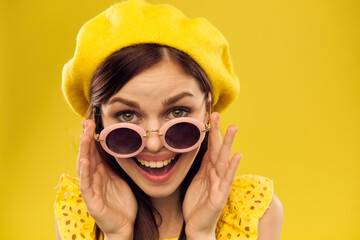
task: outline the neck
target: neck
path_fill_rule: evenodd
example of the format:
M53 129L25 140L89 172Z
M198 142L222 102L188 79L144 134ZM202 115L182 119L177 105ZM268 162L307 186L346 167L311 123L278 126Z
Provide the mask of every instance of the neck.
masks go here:
M169 196L160 198L152 198L152 202L155 208L157 209L161 216L161 224L159 227L159 234L160 239L167 238L174 238L178 237L181 231L183 223L182 208L182 204L179 199L180 193L179 187L174 193ZM156 218L157 222L160 223L160 219Z

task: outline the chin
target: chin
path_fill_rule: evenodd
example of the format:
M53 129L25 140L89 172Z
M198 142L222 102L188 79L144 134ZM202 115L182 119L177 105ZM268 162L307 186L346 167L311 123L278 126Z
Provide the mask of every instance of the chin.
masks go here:
M151 187L145 187L143 188L139 187L152 199L167 198L173 195L173 194L177 194L179 192L181 183L176 186L165 186Z

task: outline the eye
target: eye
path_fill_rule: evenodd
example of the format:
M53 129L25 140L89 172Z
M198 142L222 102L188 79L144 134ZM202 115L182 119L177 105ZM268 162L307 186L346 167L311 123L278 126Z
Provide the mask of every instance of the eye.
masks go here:
M129 121L133 120L134 116L134 114L129 112L125 113L124 113L121 115L124 121Z
M168 116L170 118L175 118L184 117L188 115L190 111L189 109L185 108L175 108L171 110L170 109Z
M115 113L115 117L121 121L122 122L132 122L136 120L136 114L134 112L128 111L124 111L120 112L116 114Z
M177 110L173 110L171 113L173 117L178 118L183 116L184 115L184 111L179 109L175 109Z

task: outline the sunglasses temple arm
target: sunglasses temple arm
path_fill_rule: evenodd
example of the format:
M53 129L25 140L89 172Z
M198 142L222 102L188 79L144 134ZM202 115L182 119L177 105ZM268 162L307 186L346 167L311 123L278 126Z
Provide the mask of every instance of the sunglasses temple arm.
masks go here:
M212 113L211 108L212 110L212 101L210 93L209 94L208 98L209 97L208 105L209 103L209 117L207 125L206 123L206 128L204 132L205 132L209 131L211 126L210 123L210 118Z
M98 134L94 134L94 137L95 141L100 142L105 140L100 139L100 135Z

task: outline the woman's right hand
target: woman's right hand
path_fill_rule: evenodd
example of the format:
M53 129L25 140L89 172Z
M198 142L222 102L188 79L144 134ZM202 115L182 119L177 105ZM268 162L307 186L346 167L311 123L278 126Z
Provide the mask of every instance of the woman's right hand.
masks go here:
M88 213L92 216L104 234L105 240L116 239L132 239L133 235L133 227L137 212L137 202L128 184L103 162L96 148L94 139L95 123L91 120L85 120L83 123L83 134L81 135L79 156L78 157L78 166L77 171L79 179L82 196L87 208Z

